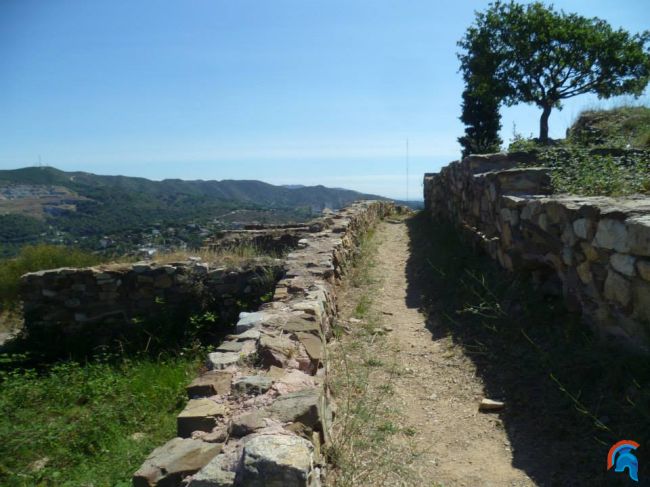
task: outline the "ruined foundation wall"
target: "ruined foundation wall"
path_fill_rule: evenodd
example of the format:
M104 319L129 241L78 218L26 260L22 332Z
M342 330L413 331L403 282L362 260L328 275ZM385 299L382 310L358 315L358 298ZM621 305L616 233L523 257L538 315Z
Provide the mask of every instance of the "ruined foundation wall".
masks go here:
M233 331L206 359L206 371L187 387L189 402L177 419L177 437L153 451L133 477L133 485L139 487L187 485L191 487L278 485L302 487L320 485L325 463L320 449L327 441L334 408L326 386L327 365L326 344L337 316L336 282L353 262L363 235L394 208L391 203L366 201L354 204L323 220L322 227L303 236L297 243L298 247L286 257L284 277L276 285L273 302L263 304L258 312L242 314Z
M457 225L470 240L482 248L505 269L515 272L528 271L543 291L562 293L570 309L582 312L585 319L603 337L617 337L636 348L648 349L650 326L650 198L641 196L620 198L598 197L582 197L552 194L549 172L546 168L518 167L523 163L534 163L534 155L519 153L472 156L448 165L436 174L424 174L425 209L435 218L448 220Z

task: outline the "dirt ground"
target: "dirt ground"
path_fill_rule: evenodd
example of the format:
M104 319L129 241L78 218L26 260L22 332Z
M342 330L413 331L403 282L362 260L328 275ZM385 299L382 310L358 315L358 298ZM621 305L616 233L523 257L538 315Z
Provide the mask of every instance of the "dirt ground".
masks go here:
M427 325L427 318L421 313L416 284L407 282L407 263L409 256L409 237L406 225L398 221L389 221L381 224L376 233L378 243L375 265L370 272L376 283L376 292L370 305L388 331L385 337L387 343L386 354L394 354L394 359L403 372L391 378L393 393L391 402L396 408L404 430L413 432L411 436L395 435L393 442L409 442L409 448L416 452L414 461L409 461L410 479L399 485L486 486L527 486L536 484L521 470L513 467L512 448L498 413L483 413L478 410L479 402L484 397L484 386L477 374L473 363L449 337L434 337ZM341 313L344 321L352 316L356 298L353 293L341 293ZM386 377L379 374L374 376L375 381L384 381ZM393 485L390 480L383 485Z

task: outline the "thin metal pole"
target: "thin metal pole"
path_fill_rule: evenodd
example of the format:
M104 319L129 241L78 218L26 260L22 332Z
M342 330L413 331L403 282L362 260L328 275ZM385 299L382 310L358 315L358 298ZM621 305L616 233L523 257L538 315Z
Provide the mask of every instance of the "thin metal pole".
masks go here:
M406 200L408 203L409 199L409 140L407 137L406 142Z

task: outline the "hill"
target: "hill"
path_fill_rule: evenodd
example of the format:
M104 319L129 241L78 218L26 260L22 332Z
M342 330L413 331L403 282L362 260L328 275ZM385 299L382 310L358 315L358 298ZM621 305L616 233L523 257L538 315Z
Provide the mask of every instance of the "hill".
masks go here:
M625 106L607 110L587 110L582 112L574 123L567 131L567 139L572 143L589 146L625 147L643 149L650 149L650 108L641 106Z
M58 243L80 243L93 249L103 236L122 236L152 228L183 227L173 233L197 230L199 234L191 238L178 237L183 241L198 243L208 224L214 229L227 228L250 222L271 223L307 220L325 208L338 209L358 199L386 199L349 190L320 186L277 186L255 180L191 181L172 179L157 181L134 177L97 175L85 172L65 172L52 167L30 167L13 170L0 170L0 242L15 245L42 240Z

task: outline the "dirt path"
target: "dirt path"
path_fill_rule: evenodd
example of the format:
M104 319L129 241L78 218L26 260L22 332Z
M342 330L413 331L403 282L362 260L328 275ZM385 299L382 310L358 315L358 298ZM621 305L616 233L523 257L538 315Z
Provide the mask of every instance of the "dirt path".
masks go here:
M405 223L383 222L377 232L378 243L375 267L370 271L377 284L377 289L370 305L390 332L384 337L403 372L392 378L393 398L404 429L413 433L409 436L395 435L392 442L409 442L416 456L409 466L413 479L403 484L457 486L524 486L535 485L524 472L512 466L511 446L498 414L486 414L478 412L478 404L483 395L483 384L477 376L474 364L449 337L435 338L426 325L426 318L420 311L418 284L406 273L409 256L409 236ZM343 317L351 315L351 306L342 305Z

